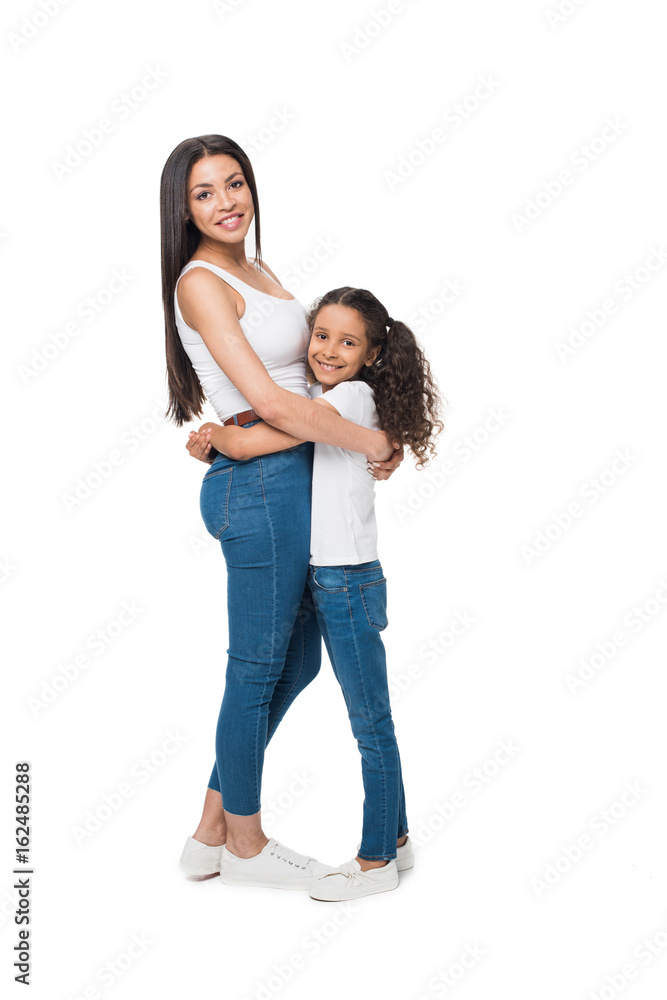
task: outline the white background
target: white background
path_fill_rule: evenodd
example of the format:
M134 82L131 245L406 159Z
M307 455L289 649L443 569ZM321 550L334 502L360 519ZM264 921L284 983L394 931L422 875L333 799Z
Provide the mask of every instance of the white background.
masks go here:
M656 998L664 996L667 973L664 672L667 584L664 514L665 59L658 4L601 0L539 2L268 2L44 2L51 14L28 0L4 6L2 213L4 466L1 603L6 639L0 905L3 978L13 976L13 768L25 758L33 765L33 996L53 1000L84 997L385 998ZM183 841L195 829L213 758L213 734L223 686L226 640L224 561L198 515L202 467L183 448L188 431L165 422L164 339L160 298L158 188L163 161L182 138L211 132L227 134L251 151L260 193L264 258L304 304L341 283L366 286L419 334L450 407L431 480L408 461L377 493L382 559L389 585L388 654L416 865L396 891L360 900L348 911L301 894L188 881L176 867ZM269 835L332 864L351 858L360 835L362 790L358 754L328 663L290 711L267 754L263 799L283 803L265 823ZM105 117L113 129L66 171L56 167ZM132 793L109 817L103 803L125 783ZM126 287L106 302L113 270L126 273ZM106 819L87 837L75 834L98 809ZM170 731L185 739L176 753L160 751ZM115 626L124 602L138 609L130 624ZM66 680L63 671L85 653L89 664ZM90 295L100 310L89 323L80 310ZM457 614L473 621L459 637L450 631ZM98 628L111 640L96 653L89 643ZM318 240L336 246L313 268ZM133 934L150 943L127 959ZM151 69L153 90L139 89Z

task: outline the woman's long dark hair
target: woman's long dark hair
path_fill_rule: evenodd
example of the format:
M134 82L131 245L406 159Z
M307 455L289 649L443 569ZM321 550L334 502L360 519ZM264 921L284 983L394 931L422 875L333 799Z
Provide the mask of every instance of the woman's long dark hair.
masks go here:
M403 322L392 320L383 304L368 290L345 286L330 291L316 300L308 315L308 324L311 332L320 309L328 305L340 305L357 310L364 324L369 350L381 348L372 366L363 366L354 379L366 381L373 388L380 426L391 438L408 446L417 459L417 469L423 468L436 453L434 437L444 426L439 417L443 402L431 373L430 365L411 330Z
M192 221L185 218L188 209L187 198L187 181L193 165L203 157L224 154L236 159L252 194L254 211L255 255L261 265L260 220L259 203L253 169L247 154L233 139L220 135L212 134L186 139L175 148L167 159L161 177L160 195L162 294L165 322L167 373L169 405L165 415L179 426L201 415L206 396L181 341L176 326L174 304L174 293L180 272L197 248L201 234Z

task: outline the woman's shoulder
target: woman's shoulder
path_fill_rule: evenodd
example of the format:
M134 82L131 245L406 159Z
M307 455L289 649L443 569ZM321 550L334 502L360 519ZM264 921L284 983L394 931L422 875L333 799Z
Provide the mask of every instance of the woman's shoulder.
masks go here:
M179 275L177 292L185 291L186 297L195 294L202 289L213 289L228 296L232 291L231 287L216 271L216 266L206 261L196 259L190 261L184 266Z
M224 315L233 309L237 313L233 289L204 261L194 260L187 263L182 270L175 289L176 301L185 323L195 329L193 325L195 314L220 315L221 309Z

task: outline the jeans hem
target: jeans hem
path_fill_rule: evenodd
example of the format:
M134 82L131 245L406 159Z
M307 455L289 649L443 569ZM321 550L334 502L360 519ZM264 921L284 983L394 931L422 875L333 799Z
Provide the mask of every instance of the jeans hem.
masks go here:
M364 860L373 861L388 860L386 861L396 860L397 854L389 855L384 855L367 857L358 852L358 857Z

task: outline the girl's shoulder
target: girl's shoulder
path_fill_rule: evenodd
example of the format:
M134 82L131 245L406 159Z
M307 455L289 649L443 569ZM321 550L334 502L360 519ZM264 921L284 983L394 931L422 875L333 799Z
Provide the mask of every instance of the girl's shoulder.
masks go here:
M369 384L360 380L342 382L327 390L325 398L342 416L351 421L366 426L372 426L376 413L373 390Z

